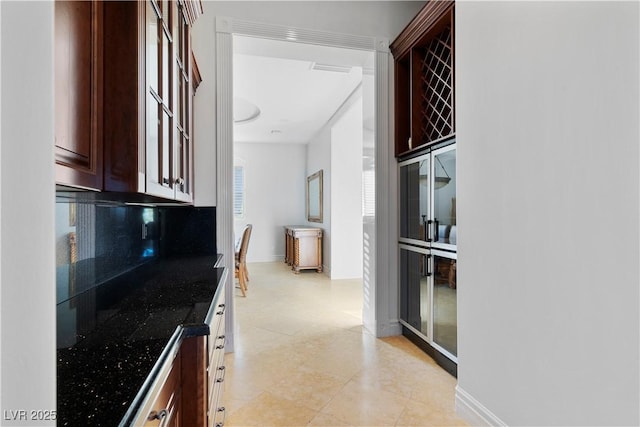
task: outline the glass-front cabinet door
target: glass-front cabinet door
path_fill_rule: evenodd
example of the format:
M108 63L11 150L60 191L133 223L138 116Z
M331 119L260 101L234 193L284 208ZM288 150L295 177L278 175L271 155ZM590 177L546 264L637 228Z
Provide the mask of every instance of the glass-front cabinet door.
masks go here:
M432 158L433 193L432 195L433 231L433 239L432 246L455 251L457 243L456 196L456 149L454 144L437 150L433 151Z
M440 352L455 362L457 357L457 253L421 248L400 243L400 317L401 323L428 342Z
M426 245L430 240L430 202L429 198L430 188L430 177L431 173L430 162L430 155L426 154L400 163L400 231L400 241L421 245Z
M400 319L417 333L424 336L426 338L430 338L431 318L431 294L429 281L430 275L430 259L429 250L408 245L400 244L400 281L401 285L400 304Z
M454 140L436 148L428 148L423 155L399 162L400 213L399 262L400 296L400 322L403 326L453 362L457 363L457 243L456 184L456 145Z
M432 335L433 343L451 356L457 357L457 255L454 253L432 250L433 282L433 308Z

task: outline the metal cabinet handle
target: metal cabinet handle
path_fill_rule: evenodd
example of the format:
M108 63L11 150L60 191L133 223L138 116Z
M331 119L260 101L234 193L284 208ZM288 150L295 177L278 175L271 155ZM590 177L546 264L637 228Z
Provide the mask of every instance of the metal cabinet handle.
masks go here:
M217 311L216 314L218 315L222 315L224 313L225 305L226 304L220 304L219 303L218 308L221 308L221 310Z
M165 409L163 409L159 411L152 411L149 415L147 419L148 421L159 420L160 420L160 422L159 427L163 427L164 426L168 419L168 411Z
M439 240L439 222L435 217L433 221L434 223L434 242L438 242Z
M222 376L221 377L216 379L216 383L223 383L226 376L226 368L225 366L221 366L216 369L221 372L222 372Z
M431 255L423 255L424 259L423 267L424 272L424 276L427 277L431 276L431 273L429 269L429 262L431 258Z
M220 335L215 339L218 340L222 340L222 344L219 344L214 348L219 349L223 349L225 345L225 335Z
M168 184L166 185L170 184L170 180L168 178L164 178L163 176L162 180L162 184Z
M218 412L222 412L223 414L223 418L221 422L216 423L216 427L223 427L226 419L226 408L224 407L218 407L216 411Z

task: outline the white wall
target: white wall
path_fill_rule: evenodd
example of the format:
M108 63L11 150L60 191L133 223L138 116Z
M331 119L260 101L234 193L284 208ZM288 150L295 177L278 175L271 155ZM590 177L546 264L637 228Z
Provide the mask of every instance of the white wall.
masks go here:
M55 382L56 368L55 345L54 188L53 125L53 2L19 2L1 1L0 5L1 27L1 123L0 234L2 238L0 245L0 309L2 346L0 355L2 376L0 386L2 425L50 425L51 422L18 421L9 423L5 418L5 410L55 410Z
M310 226L323 228L323 266L325 273L332 279L362 278L363 259L362 184L363 128L363 98L362 88L357 88L308 144L307 155L307 176L323 169L323 220L322 224L307 222Z
M282 261L284 257L284 241L283 226L306 223L305 207L306 163L306 144L234 143L235 162L245 167L245 217L234 221L234 227L236 238L240 237L244 226L250 222L253 226L247 257L247 262L261 262Z
M342 279L361 278L363 267L363 235L362 200L363 112L362 92L361 88L354 100L336 120L331 129L331 169L332 181L330 189L333 208L329 213L331 217L331 279Z
M214 28L206 22L206 16L201 16L194 24L192 30L192 48L202 77L202 81L196 92L193 102L194 114L194 202L195 206L216 206L217 200L216 187L217 183L216 166L216 150L217 136L215 123L216 111L216 100L215 59L214 45L215 35Z
M513 425L640 425L639 316L639 111L639 3L633 2L460 2L456 4L456 100L458 147L458 200L459 398L465 398L494 420Z
M323 272L331 278L332 243L331 245L332 233L331 215L332 209L331 190L332 180L331 157L331 128L325 125L316 136L307 144L306 171L307 177L323 169L323 223L306 222L306 211L305 213L304 224L315 227L323 228L322 251Z

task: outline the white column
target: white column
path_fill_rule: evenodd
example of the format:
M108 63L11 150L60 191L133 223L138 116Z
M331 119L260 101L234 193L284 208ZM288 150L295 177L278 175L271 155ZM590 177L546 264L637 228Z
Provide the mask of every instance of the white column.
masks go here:
M230 31L230 22L228 18L217 18L216 23L216 76L217 94L216 98L217 146L217 204L216 208L217 246L218 250L224 257L224 265L228 270L226 285L226 320L227 327L226 336L227 340L226 352L234 352L234 307L233 300L235 292L234 285L234 258L235 252L233 238L233 211L232 207L233 199L233 127L232 106L233 86L232 65L233 61L232 50L232 35Z

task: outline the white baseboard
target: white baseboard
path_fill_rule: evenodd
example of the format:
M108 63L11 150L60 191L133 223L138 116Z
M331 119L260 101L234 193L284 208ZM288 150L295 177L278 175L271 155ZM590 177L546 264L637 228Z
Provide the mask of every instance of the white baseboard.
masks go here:
M507 427L507 424L505 423L488 409L468 393L458 386L456 386L455 401L455 407L457 415L473 426L492 426Z
M390 321L386 323L378 323L378 330L376 334L376 337L380 338L384 337L402 335L402 325L396 320L394 321Z

